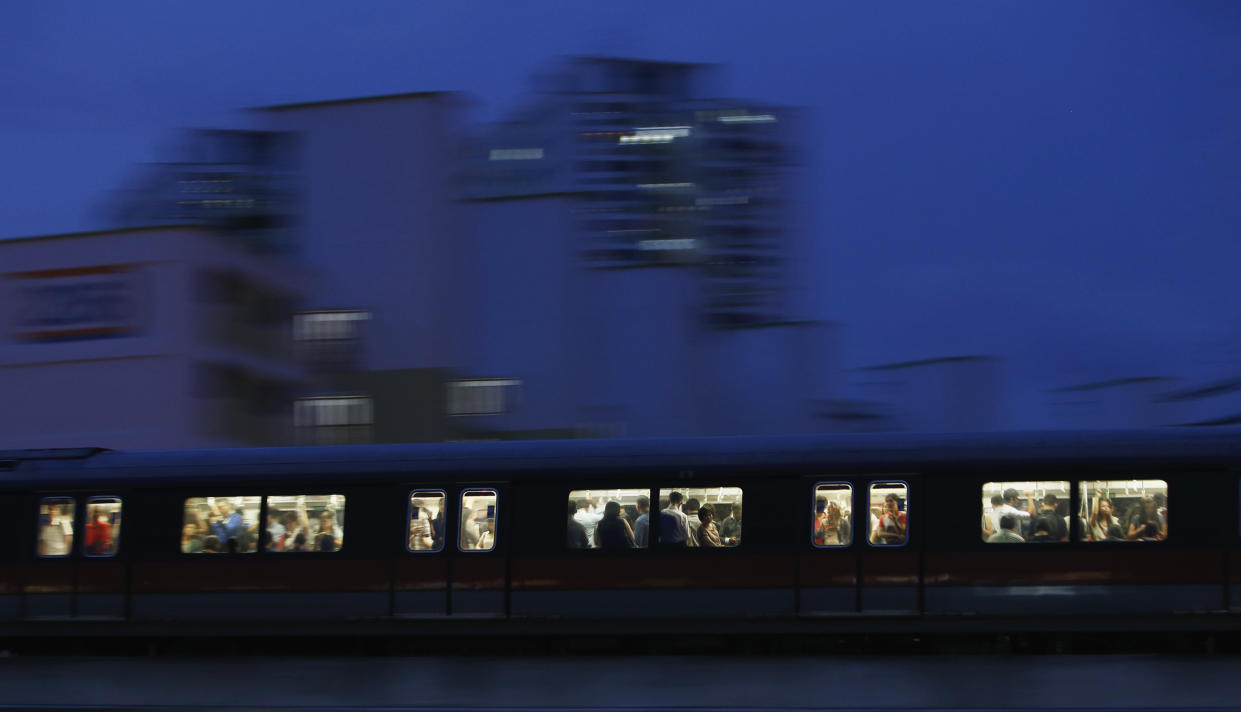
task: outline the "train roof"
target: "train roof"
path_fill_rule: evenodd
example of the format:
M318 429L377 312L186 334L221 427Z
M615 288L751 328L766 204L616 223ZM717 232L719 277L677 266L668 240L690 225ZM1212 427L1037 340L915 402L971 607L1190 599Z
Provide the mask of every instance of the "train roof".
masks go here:
M1241 466L1241 428L1214 428L1207 430L1016 432L932 434L884 433L852 435L817 435L493 442L150 451L118 451L89 448L0 451L0 485L45 483L62 477L71 480L167 484L204 477L218 478L291 475L380 475L396 473L447 476L481 473L506 475L531 472L577 474L634 470L739 469L789 470L815 468L829 470L890 471L983 470L993 467L1059 467L1172 468Z

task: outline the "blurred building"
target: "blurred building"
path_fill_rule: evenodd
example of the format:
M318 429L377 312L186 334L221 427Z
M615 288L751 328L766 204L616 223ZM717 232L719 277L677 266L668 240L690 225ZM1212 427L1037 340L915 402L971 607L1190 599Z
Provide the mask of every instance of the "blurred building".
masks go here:
M289 415L293 398L304 387L304 374L294 358L289 331L293 309L301 298L303 276L294 265L235 235L204 227L163 225L154 227L0 240L0 390L9 406L0 411L0 448L93 446L116 448L182 448L287 444L293 441Z
M824 415L837 431L851 432L870 430L903 430L925 432L986 431L1004 428L1002 413L1001 361L993 356L963 356L910 361L866 367L857 371L853 389L860 398L832 403Z
M701 98L700 85L706 67L689 64L589 57L564 60L540 79L539 90L507 119L477 138L471 152L468 194L473 213L479 272L479 308L468 363L472 375L511 383L498 411L474 414L476 431L572 431L597 435L666 435L816 430L814 403L830 394L834 372L831 327L808 318L793 266L807 263L808 241L791 207L798 184L799 113L751 102Z

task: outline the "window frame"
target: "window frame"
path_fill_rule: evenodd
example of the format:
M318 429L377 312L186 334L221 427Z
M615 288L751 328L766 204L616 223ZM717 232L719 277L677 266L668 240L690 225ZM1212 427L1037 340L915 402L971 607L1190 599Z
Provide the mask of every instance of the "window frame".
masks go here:
M441 495L442 502L445 506L448 501L446 489L427 488L429 489L411 489L407 496L407 505L404 529L405 548L407 553L422 555L443 553L447 548L442 541L439 549L417 550L409 548L409 525L412 520L413 499L419 494L437 493ZM445 521L445 528L447 528L448 516L446 509L442 507ZM498 510L498 493L497 495L497 512ZM460 541L458 534L458 546Z
M459 504L458 509L457 534L455 541L458 552L468 554L484 554L493 553L498 550L500 524L499 511L499 487L471 487L462 489L458 500ZM468 493L480 493L489 492L493 494L495 498L494 512L495 530L493 537L492 547L486 550L476 549L465 549L461 548L463 528L467 518L463 516L465 504L464 500Z
M811 501L811 511L810 544L816 549L820 550L845 549L852 548L856 540L853 524L850 528L850 540L847 544L827 545L819 545L814 542L814 517L817 513L815 509L815 503L819 487L823 485L846 485L849 489L849 504L851 513L856 507L855 496L855 488L851 482L838 480L834 481L818 481L812 484ZM908 526L906 538L908 540ZM869 508L867 514L869 518Z
M118 556L121 550L121 543L119 537L114 537L115 547L111 554L91 554L86 551L86 546L85 527L89 522L84 521L82 529L81 546L80 550L83 557L97 559L103 559L114 558ZM115 500L122 505L118 512L122 513L122 520L123 522L124 498L119 495L93 495L87 497L83 510L84 514L88 516L91 502L97 500Z
M35 554L37 559L48 560L64 560L72 558L74 552L76 541L79 537L76 525L78 516L77 501L78 495L70 494L63 495L50 495L40 496L35 511L36 519ZM74 539L67 548L66 554L50 555L40 553L40 547L42 539L42 532L41 515L38 508L45 506L48 500L70 500L73 504L73 513L71 519L71 525L75 528L71 535Z
M868 532L865 538L868 546L874 549L896 549L907 547L911 540L911 525L909 521L910 503L912 499L911 492L912 488L907 480L892 479L867 480L867 514ZM870 505L870 492L876 484L904 485L906 494L905 501L906 527L904 541L899 544L876 544L871 541L871 533L869 527Z

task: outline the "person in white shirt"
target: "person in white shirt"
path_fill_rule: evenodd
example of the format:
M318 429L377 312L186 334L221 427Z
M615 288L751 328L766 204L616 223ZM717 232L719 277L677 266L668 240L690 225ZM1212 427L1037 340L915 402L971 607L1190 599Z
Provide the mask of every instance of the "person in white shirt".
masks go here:
M596 548L593 546L595 529L599 521L604 517L602 511L597 511L592 500L584 499L578 499L576 503L577 507L577 513L572 518L584 527L587 537L587 541L592 543L592 548Z
M48 506L48 513L49 521L42 529L40 536L40 552L41 556L58 557L68 555L72 546L73 533L71 513L67 518L62 512L59 505Z
M1025 496L1029 510L1018 509L1019 500L1018 493L1014 488L1007 488L1003 494L1004 502L993 509L991 514L993 529L996 533L1001 532L1000 518L1007 514L1016 518L1021 526L1017 527L1019 532L1031 520L1036 506L1032 491L1026 491Z

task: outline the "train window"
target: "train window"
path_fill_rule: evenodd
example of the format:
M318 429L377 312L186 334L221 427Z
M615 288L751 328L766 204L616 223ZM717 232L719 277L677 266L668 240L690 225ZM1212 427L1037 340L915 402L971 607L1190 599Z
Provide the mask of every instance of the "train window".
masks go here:
M260 496L211 497L191 497L185 500L181 547L182 553L252 553L257 552Z
M1069 481L1007 481L985 483L981 490L982 514L980 524L980 535L986 543L1036 543L1067 542L1069 529Z
M658 492L660 506L660 545L710 548L739 546L742 539L742 510L743 490L738 487L717 486L661 487Z
M869 527L868 541L872 546L902 546L908 541L908 485L903 482L871 482L869 489Z
M577 549L604 549L611 550L648 547L650 530L649 523L650 490L641 488L602 490L573 490L568 494L567 547Z
M410 493L409 523L407 549L412 552L436 552L442 550L444 541L444 529L445 515L444 508L446 493L440 489L431 491L414 491Z
M495 548L497 525L497 508L498 492L493 489L472 489L463 491L461 502L461 520L458 546L463 551L489 551Z
M86 509L87 520L84 527L83 554L89 557L108 557L115 556L119 548L122 504L118 497L91 497L87 500Z
M1081 481L1080 486L1079 539L1090 542L1115 541L1162 541L1168 537L1167 481L1152 479L1133 479L1129 480L1111 480Z
M337 494L266 496L267 526L264 535L264 549L273 552L336 552L342 548L345 522L345 496Z
M38 556L43 557L67 557L73 548L75 499L71 497L48 497L41 499L39 507L39 525Z
M846 483L820 483L815 486L814 495L814 516L812 522L812 542L817 547L825 548L849 546L852 542L851 510L852 506L852 486Z

